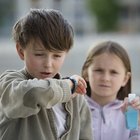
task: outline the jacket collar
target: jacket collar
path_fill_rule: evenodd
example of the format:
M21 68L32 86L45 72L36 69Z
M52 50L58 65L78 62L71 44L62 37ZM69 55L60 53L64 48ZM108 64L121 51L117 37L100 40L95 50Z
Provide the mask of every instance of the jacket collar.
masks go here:
M20 71L24 71L23 72L28 79L33 79L35 77L33 77L27 72L26 68L25 68ZM60 73L58 73L52 78L58 79L62 78L61 77Z
M93 100L88 96L87 95L85 96L86 98L90 108L92 109L96 109L99 108L97 109L102 108L107 108L105 109L109 108L116 109L120 109L122 107L123 101L117 99L111 102L104 106L103 107L98 104L98 103Z

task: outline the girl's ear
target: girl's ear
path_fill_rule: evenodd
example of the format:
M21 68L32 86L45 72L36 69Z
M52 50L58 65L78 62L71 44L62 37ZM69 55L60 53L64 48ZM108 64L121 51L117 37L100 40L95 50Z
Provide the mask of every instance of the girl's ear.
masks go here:
M19 56L21 60L24 60L24 50L19 43L16 43L16 49Z
M88 83L89 79L87 70L84 70L83 72L84 78Z
M125 76L122 86L123 87L126 85L131 76L131 72L127 72L127 74Z
M88 83L89 80L88 75L86 75L85 79Z

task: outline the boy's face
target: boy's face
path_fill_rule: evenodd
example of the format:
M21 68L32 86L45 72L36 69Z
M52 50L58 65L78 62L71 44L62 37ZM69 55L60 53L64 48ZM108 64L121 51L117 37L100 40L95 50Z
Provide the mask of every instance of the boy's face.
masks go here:
M35 78L42 79L48 78L52 78L60 71L61 67L62 66L65 59L65 57L67 53L67 51L53 52L51 52L45 49L42 44L38 41L31 41L26 47L24 50L18 43L17 46L17 50L20 57L25 63L25 65L26 69L31 76Z

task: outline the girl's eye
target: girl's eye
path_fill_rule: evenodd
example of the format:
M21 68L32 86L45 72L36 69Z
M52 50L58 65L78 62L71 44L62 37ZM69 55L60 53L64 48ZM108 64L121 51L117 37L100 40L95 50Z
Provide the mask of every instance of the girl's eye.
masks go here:
M114 70L113 71L112 69L111 74L118 74L118 72Z
M100 69L96 69L92 71L98 72L102 72L104 70Z

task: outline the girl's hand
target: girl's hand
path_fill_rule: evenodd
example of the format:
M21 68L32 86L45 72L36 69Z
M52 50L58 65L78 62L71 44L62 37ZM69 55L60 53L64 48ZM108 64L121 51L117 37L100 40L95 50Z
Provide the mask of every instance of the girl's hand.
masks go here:
M135 96L137 97L129 103L128 101L128 97L125 98L123 103L122 106L122 110L124 113L127 109L128 105L130 105L135 109L140 111L140 97L139 96Z
M124 101L121 107L121 108L123 112L126 112L128 105L128 97L125 97Z
M139 96L135 96L137 97L133 100L132 101L130 104L134 109L135 107L135 109L140 111L140 97Z

